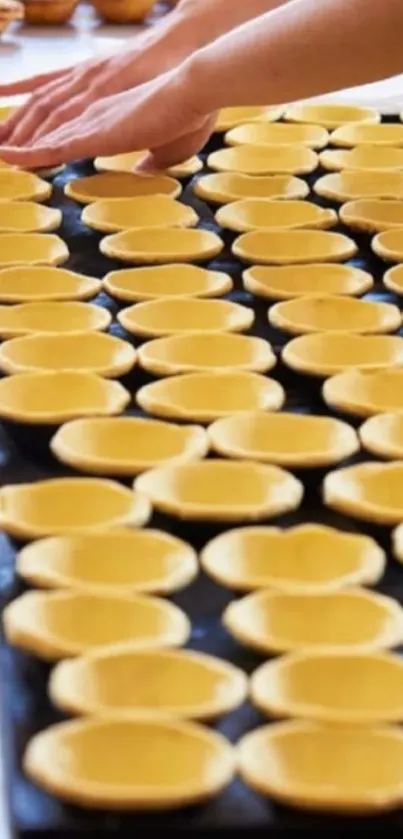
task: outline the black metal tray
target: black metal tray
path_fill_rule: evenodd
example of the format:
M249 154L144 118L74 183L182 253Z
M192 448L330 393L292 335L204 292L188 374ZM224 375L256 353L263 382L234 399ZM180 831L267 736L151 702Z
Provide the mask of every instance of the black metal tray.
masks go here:
M228 836L248 836L251 830L286 835L303 832L319 836L342 835L361 829L386 832L391 835L403 829L403 813L399 812L389 816L353 819L306 814L278 806L258 795L237 780L221 795L209 803L172 814L132 815L91 812L64 805L31 784L21 771L21 758L29 737L61 718L47 699L47 683L50 667L32 657L11 649L4 642L0 648L2 732L2 756L7 788L11 828L19 839L131 839L171 829L189 834L224 833ZM196 581L173 598L191 617L192 633L188 647L227 659L250 673L264 660L232 640L221 625L221 613L234 596L201 573ZM0 424L0 484L30 481L70 473L51 458L43 433L20 425ZM84 162L68 169L54 179L54 194L50 203L62 209L64 218L61 234L72 252L67 268L102 278L111 269L122 267L101 255L97 246L101 237L84 227L80 220L82 207L64 197L63 187L67 181L93 172L91 163ZM403 571L390 555L390 532L385 529L367 527L325 509L321 502L321 473L314 470L304 477L305 497L300 511L270 521L283 526L305 521L322 522L346 530L372 533L388 552L388 567L379 589L403 602ZM259 300L242 289L241 279L242 265L230 255L233 235L219 230L226 243L225 252L209 266L229 272L234 280L234 289L227 297L254 308L257 318L251 333L270 340L278 354L287 337L273 328L267 322L268 301ZM286 409L298 412L328 414L320 395L320 383L316 380L294 374L280 363L270 375L282 382L287 392ZM4 535L0 535L0 609L25 588L15 575L15 544ZM377 282L366 298L400 302L381 285L385 266L369 249L370 236L354 236L359 246L359 254L351 263L372 272ZM248 703L224 718L216 727L234 743L248 730L266 721ZM155 514L150 525L160 527L187 539L198 549L223 528L180 523ZM217 231L211 207L194 198L191 181L186 186L181 200L194 206L201 218L200 226ZM124 381L133 392L152 378L136 368ZM104 293L94 301L116 313L119 306ZM203 155L223 144L221 138L213 137ZM132 341L115 322L111 331ZM312 193L308 198L324 206L332 206L331 202L318 199ZM311 186L324 173L319 171L308 179ZM127 413L141 414L133 405Z

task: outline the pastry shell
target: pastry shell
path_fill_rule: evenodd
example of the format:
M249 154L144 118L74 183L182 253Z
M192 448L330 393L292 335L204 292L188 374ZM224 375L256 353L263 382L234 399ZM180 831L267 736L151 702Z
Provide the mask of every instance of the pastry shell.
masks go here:
M111 335L98 332L80 332L64 334L39 333L9 340L0 345L0 369L7 374L63 370L89 372L109 378L117 377L131 371L136 361L136 352L130 344Z
M105 237L100 244L100 251L108 257L130 263L141 263L148 264L170 262L191 262L195 260L206 261L216 256L222 251L224 244L217 234L206 230L202 230L173 228L169 229L143 227L128 230Z
M403 366L403 339L397 336L383 335L361 335L338 331L304 335L293 339L283 348L282 359L287 366L299 372L315 376L327 377L351 368L358 368L370 370Z
M330 141L333 146L348 148L352 148L359 145L368 145L380 147L386 147L391 146L397 148L403 148L403 126L399 124L389 123L375 124L357 123L353 123L337 128L331 135Z
M337 149L327 150L321 153L319 157L321 168L333 171L339 171L343 169L356 170L399 170L403 169L403 148L401 149L390 147L363 145L347 150Z
M62 214L60 210L48 207L35 202L23 201L5 201L0 201L0 233L41 233L53 231L60 227L62 220Z
M260 297L272 300L287 300L300 297L313 296L320 294L358 296L371 289L373 285L373 278L369 273L353 266L324 263L305 265L281 266L252 266L244 271L242 277L244 288L251 293Z
M380 457L394 459L403 459L403 411L391 413L383 413L369 418L361 427L359 431L360 438L362 445L366 450L375 455Z
M231 277L222 271L211 271L199 266L183 264L179 263L157 266L123 269L111 272L104 278L103 285L108 294L117 299L127 302L140 302L148 300L156 300L162 297L176 298L185 297L219 297L231 291L233 286ZM1 273L0 275L0 297L1 295Z
M225 141L229 146L248 145L301 145L315 150L325 147L329 141L329 133L322 127L317 125L276 123L245 123L230 130L225 137Z
M153 5L153 0L91 0L100 15L107 21L111 23L126 24L141 22L147 15Z
M364 198L370 199L403 200L403 172L383 170L379 171L351 170L344 170L337 173L326 175L316 181L313 191L320 196L341 203Z
M180 182L163 174L149 175L115 172L113 173L100 173L68 182L64 189L66 196L81 204L90 204L101 200L110 199L135 198L139 196L146 196L162 194L176 198L181 194L182 188Z
M36 233L14 233L10 234L4 233L1 236L0 265L0 269L14 266L47 265L56 266L64 263L69 257L69 251L67 246L63 240L54 234Z
M323 484L323 496L326 505L349 516L368 521L374 524L390 526L399 524L403 519L403 463L399 461L392 461L387 463L373 462L365 462L329 473L326 477Z
M403 226L379 232L373 239L371 245L373 251L384 260L394 262L403 262Z
M253 176L236 172L223 172L206 175L198 179L194 187L194 193L198 198L214 204L225 204L235 201L246 199L273 199L277 200L304 199L309 193L309 185L301 179L290 175L281 175Z
M0 303L23 303L48 301L59 302L74 300L87 300L96 296L100 291L102 286L101 281L95 278L52 266L17 266L0 270Z
M402 320L400 311L396 306L389 303L366 301L344 296L328 295L306 296L278 303L271 307L268 314L269 322L277 328L293 335L333 331L342 331L351 333L372 334L378 334L396 331L400 328Z
M403 369L399 367L390 369L386 368L379 370L363 370L352 368L338 374L327 380L323 386L323 397L326 403L331 407L346 413L364 417L369 417L383 412L388 413L399 411L403 411Z
M351 123L379 123L381 118L379 112L375 108L354 106L354 105L330 103L298 103L289 106L286 110L284 119L291 122L304 123L312 123L320 125L328 129L338 128L343 125Z
M37 333L43 333L56 332L61 335L78 332L106 330L111 323L112 317L109 311L105 308L87 303L77 302L51 302L47 301L23 303L10 306L0 305L0 338L7 339Z
M334 210L321 208L309 202L301 201L279 201L267 199L244 199L246 200L233 202L220 208L216 214L216 221L219 226L238 232L246 232L258 229L296 229L300 228L327 229L337 224L337 214Z
M386 288L391 291L400 296L403 296L403 265L401 264L388 269L385 273L383 277L383 283Z
M255 230L255 231L243 234L235 241L232 247L233 254L245 262L280 265L288 265L321 262L342 262L354 256L358 250L354 241L343 234L317 230Z
M147 156L148 152L143 150L130 153L120 154L114 156L104 157L96 157L94 163L95 169L99 172L120 172L129 173L133 172L138 164ZM168 169L165 174L175 178L185 178L190 177L200 171L203 166L202 162L199 157L193 156L187 160Z
M231 333L220 333L192 332L155 339L141 346L138 351L138 359L141 367L157 376L169 376L181 373L200 372L231 372L246 371L262 373L272 369L276 364L276 358L270 344L263 339ZM2 361L0 347L0 370Z
M403 227L403 201L391 200L369 199L362 199L356 201L348 202L340 208L339 216L342 223L354 229L370 233L376 233L396 227Z
M25 12L25 19L28 24L39 25L49 25L53 26L65 24L71 17L79 0L24 0Z
M192 208L179 202L167 195L151 195L134 198L124 198L120 199L114 198L96 202L85 207L82 213L82 220L85 225L97 231L105 233L113 233L138 227L194 227L198 222L198 215Z
M39 202L47 200L51 196L52 190L52 186L48 183L32 173L10 168L0 168L0 201L35 201Z
M315 170L318 165L318 155L313 151L305 146L293 145L264 146L260 145L244 145L220 149L210 154L207 159L207 164L209 168L219 172L237 172L252 175L287 174L307 174Z
M229 107L222 109L219 113L215 127L215 131L219 133L227 131L236 126L246 123L269 123L277 121L282 117L284 110L284 106L243 106L241 107Z
M157 300L142 302L122 310L118 314L118 321L125 330L141 338L149 338L195 331L241 332L250 328L254 320L254 314L253 309L228 300L201 300L190 298L161 298ZM1 333L1 309L0 311L0 335Z

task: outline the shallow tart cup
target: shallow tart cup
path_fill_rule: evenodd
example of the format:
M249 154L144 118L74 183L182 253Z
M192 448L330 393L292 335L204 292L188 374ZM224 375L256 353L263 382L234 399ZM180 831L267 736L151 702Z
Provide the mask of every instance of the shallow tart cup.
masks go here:
M381 232L396 227L403 227L403 201L374 199L360 199L360 200L348 202L340 208L339 215L342 223L354 229L366 232L373 233Z
M120 154L113 156L95 158L94 164L95 168L98 172L120 172L129 173L133 172L138 164L147 157L149 152L142 150L129 153ZM199 157L194 156L168 169L166 174L175 178L187 178L192 176L201 170L203 166L202 162Z
M379 111L370 107L361 107L347 104L327 103L298 103L289 106L286 110L285 115L285 119L291 122L304 123L312 123L317 124L329 129L336 128L349 123L379 123L381 118Z
M198 574L197 556L191 546L169 534L155 530L128 529L122 527L100 533L86 532L78 535L53 537L35 542L23 548L17 556L17 571L20 577L34 586L48 589L69 589L102 593L133 593L168 594L187 586Z
M275 366L276 358L269 343L262 339L229 333L219 333L193 332L156 339L141 346L138 351L138 359L142 368L158 376L168 376L181 373L198 372L232 372L239 371L266 372ZM2 362L0 348L0 368Z
M323 484L323 494L325 505L359 519L367 520L374 524L383 525L395 525L403 520L403 463L399 461L393 461L388 463L366 462L353 466L329 473L326 477Z
M285 530L275 527L249 527L234 529L218 536L206 545L201 554L201 563L206 573L220 584L233 590L248 591L267 588L285 592L314 593L323 593L335 591L351 585L376 583L382 576L386 561L385 555L374 540L362 535L347 533L325 526L313 524L303 524Z
M0 4L0 36L6 32L12 22L23 19L24 15L24 6L22 2L18 2L18 0L3 0ZM3 117L0 112L0 121L7 118L7 115ZM2 107L0 111L2 111Z
M380 147L384 147L391 146L397 148L403 148L403 125L395 123L369 124L362 123L354 123L337 128L331 135L331 145L346 148L352 148L356 146L368 145Z
M385 171L344 170L338 173L326 175L316 181L314 188L314 192L322 197L342 203L349 201L366 198L381 199L403 199L403 172L397 171Z
M25 19L28 24L39 25L61 25L67 23L74 11L77 5L77 0L40 0L24 0L25 12Z
M167 297L173 298L184 297L208 298L221 296L232 290L233 284L230 276L220 271L211 271L199 266L183 264L179 263L157 266L123 269L111 272L104 277L103 286L109 295L117 299L128 302L139 302ZM0 275L0 295L1 293L1 273Z
M329 134L323 127L316 125L303 124L267 123L259 123L244 123L229 130L225 137L226 144L231 146L246 145L300 145L315 149L325 148L329 140Z
M38 481L30 484L6 485L0 489L0 523L3 531L19 539L37 539L52 535L81 533L87 531L97 531L125 525L141 526L147 522L150 516L150 506L146 498L110 480L84 477L78 478L57 478Z
M226 204L234 201L246 199L266 198L281 200L304 198L309 194L309 186L305 181L290 175L269 175L265 176L249 175L236 172L224 172L207 175L198 179L193 188L194 194L201 199L214 204Z
M86 300L95 297L100 291L102 286L101 281L95 278L75 273L66 269L49 266L22 266L0 269L0 303L22 303L48 301L59 302L74 300Z
M269 309L268 317L271 325L293 335L340 330L346 332L366 334L378 334L396 331L400 328L402 319L399 308L391 304L360 300L345 296L323 295L318 294L277 303Z
M208 439L204 430L198 426L187 426L136 417L117 417L110 419L99 418L74 420L61 427L52 439L50 448L58 460L78 470L91 474L133 476L148 469L167 463L177 463L204 457L208 450Z
M143 474L135 482L135 490L149 497L155 509L184 520L188 519L196 521L234 521L261 520L298 507L304 494L302 484L290 474L276 467L246 461L236 462L221 460L207 460L196 463L162 467Z
M246 262L279 265L287 265L320 262L342 262L354 256L358 250L354 241L343 234L317 230L256 230L241 235L233 244L232 251L235 256Z
M48 183L32 173L10 168L0 168L0 201L45 201L51 196L52 190L52 186Z
M286 300L304 296L314 296L318 294L332 294L358 296L369 290L373 284L373 278L369 273L349 265L343 265L322 263L307 265L279 266L253 266L245 270L242 275L243 285L246 290L260 297L276 300L282 299Z
M348 652L333 652L329 650L323 652L307 651L291 654L265 664L258 668L251 678L250 689L252 702L264 713L276 717L309 718L323 723L365 726L386 723L401 722L403 718L403 662L400 656L387 652L354 653Z
M20 265L52 265L56 266L65 262L69 257L69 251L67 246L63 240L54 234L36 233L3 233L1 236L0 269Z
M135 263L191 262L195 260L208 260L219 254L225 245L216 233L205 230L199 230L174 228L168 229L143 227L125 231L105 237L100 244L100 250L105 255L124 262Z
M32 591L23 594L8 605L3 614L5 635L12 645L25 650L38 657L50 661L82 654L93 649L128 642L139 649L175 646L185 643L189 635L190 625L186 616L178 607L166 600L144 595L112 592L78 591L73 590L52 592Z
M403 767L403 735L399 727L350 727L344 730L337 726L326 726L315 722L294 720L261 727L245 735L237 745L238 768L244 782L258 792L282 804L305 810L343 814L373 814L400 808L403 797L402 771Z
M55 302L45 301L41 302L23 303L10 306L0 305L0 338L7 339L37 333L50 333L67 334L76 332L106 330L111 323L112 317L109 311L102 307L80 302Z
M216 214L216 222L221 227L240 232L246 232L257 229L285 229L312 228L324 229L334 226L337 222L337 214L334 210L321 208L309 202L300 201L280 201L263 199L249 199L233 202L221 208Z
M96 651L74 660L61 662L52 674L49 689L53 704L69 713L84 715L132 716L137 715L157 719L169 717L207 720L216 718L237 708L246 699L248 679L242 671L228 663L209 655L186 650L149 650L140 651L129 645Z
M229 148L220 149L210 154L207 159L207 164L210 169L220 172L235 172L252 175L287 174L306 174L316 170L318 163L318 155L307 147L295 145L262 146L256 145L244 145Z
M250 327L254 320L254 313L251 308L226 300L201 300L189 298L161 298L157 300L141 302L119 312L117 318L122 327L128 332L143 338L148 338L194 331L242 332ZM0 333L1 331L1 309L0 311Z
M36 735L30 742L24 756L24 770L36 784L65 801L88 809L129 810L172 810L205 801L219 794L232 780L235 768L234 751L229 742L220 734L196 723L170 720L146 720L142 719L110 720L100 718L64 722Z
M309 594L292 591L284 592L267 589L256 591L239 600L232 601L223 614L224 625L233 637L244 645L264 654L280 653L316 648L326 652L330 649L360 652L399 646L403 637L403 610L397 601L377 593L358 588L350 588L332 592Z
M140 196L136 198L108 199L96 202L85 207L81 217L84 224L93 229L105 233L114 233L123 230L146 226L151 227L194 227L198 222L198 214L190 207L180 203L169 196L158 195Z
M160 195L168 195L175 199L181 194L182 188L179 181L162 174L154 175L145 175L114 172L116 173L101 173L71 181L67 183L64 190L67 197L71 198L81 204L90 204L101 200L110 199L135 198L139 196Z
M332 171L338 171L343 169L356 170L399 170L403 169L403 149L364 145L347 150L337 149L327 150L321 153L319 158L322 168Z
M378 233L373 239L371 245L373 251L384 260L395 262L403 262L403 226Z
M391 413L384 413L371 417L363 424L359 430L359 434L362 445L366 450L378 456L393 459L403 459L403 411Z
M332 377L325 382L323 388L323 397L327 405L343 412L363 417L369 417L383 412L388 413L399 411L403 411L403 369L397 368L374 370L362 370L353 368Z
M0 201L0 233L23 233L48 232L56 230L61 224L62 218L62 214L60 210L48 207L35 202L21 201Z
M243 106L241 107L228 107L223 109L219 112L215 128L215 132L221 133L227 131L236 126L246 123L269 123L274 122L280 119L284 112L284 106Z
M394 266L386 271L383 277L383 283L386 288L391 291L400 296L403 296L403 264L399 264Z
M27 372L55 371L64 370L94 373L109 378L120 376L132 369L136 360L136 352L130 344L111 335L98 332L81 332L66 334L34 334L12 339L3 343L0 348L0 369L8 374Z
M282 359L287 366L299 372L313 376L325 377L354 368L359 368L372 371L384 368L399 367L403 365L403 341L401 337L385 335L361 335L339 331L333 331L300 336L291 340L282 351Z
M136 393L136 401L141 408L148 413L165 418L207 423L222 417L249 410L279 410L285 402L285 394L281 385L275 380L255 373L233 371L235 372L198 372L169 377L144 386Z
M285 413L248 412L217 420L207 431L212 450L225 457L255 460L272 463L291 469L320 467L339 462L351 456L359 450L359 442L356 432L345 423L330 417Z
M124 24L137 23L143 22L153 5L152 0L111 0L93 0L93 4L101 17L110 23Z
M6 420L25 424L42 425L48 424L55 425L80 417L91 416L106 416L122 413L131 400L130 394L119 382L109 381L91 373L79 372L68 372L62 370L55 372L23 373L17 376L11 376L0 378L0 417Z

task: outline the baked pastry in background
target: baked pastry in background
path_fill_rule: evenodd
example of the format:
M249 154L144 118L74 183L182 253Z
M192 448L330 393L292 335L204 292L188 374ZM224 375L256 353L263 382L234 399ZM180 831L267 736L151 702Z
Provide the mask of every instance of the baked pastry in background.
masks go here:
M51 25L58 25L66 23L71 17L77 5L78 0L22 0L25 7L25 18L28 24Z
M142 21L154 5L157 0L92 0L94 6L101 17L110 22L117 23L133 23Z
M0 0L0 36L6 31L11 22L22 19L24 16L24 7L22 3L17 0Z

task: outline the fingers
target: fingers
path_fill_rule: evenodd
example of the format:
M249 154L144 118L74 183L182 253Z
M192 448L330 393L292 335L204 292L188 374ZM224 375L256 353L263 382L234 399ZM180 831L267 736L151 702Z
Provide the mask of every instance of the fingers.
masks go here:
M209 138L212 131L212 127L210 119L203 121L202 125L195 130L178 138L170 143L151 150L147 158L139 164L135 171L143 171L143 172L161 169L166 169L180 163L198 152L205 144Z
M65 68L48 73L36 75L22 80L6 84L0 84L0 96L10 96L34 92L36 90L40 87L62 77L70 72L72 68Z
M49 134L53 133L59 128L82 114L90 106L91 100L87 93L74 96L65 104L55 110L38 128L33 135L31 139L31 144L39 144L41 139L45 139Z
M51 96L52 92L58 88L61 83L59 80L54 80L34 93L26 103L15 111L10 118L3 123L0 127L0 143L11 143L18 142L18 128L25 125L26 121L30 119L30 115L35 112L40 102L43 98L47 99ZM17 134L16 141L14 135Z

